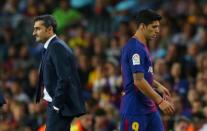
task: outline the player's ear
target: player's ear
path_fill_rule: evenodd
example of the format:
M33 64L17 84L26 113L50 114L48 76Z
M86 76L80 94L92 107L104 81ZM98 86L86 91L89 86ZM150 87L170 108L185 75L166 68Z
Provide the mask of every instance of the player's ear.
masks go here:
M146 25L143 23L140 24L140 28L143 32L146 28Z

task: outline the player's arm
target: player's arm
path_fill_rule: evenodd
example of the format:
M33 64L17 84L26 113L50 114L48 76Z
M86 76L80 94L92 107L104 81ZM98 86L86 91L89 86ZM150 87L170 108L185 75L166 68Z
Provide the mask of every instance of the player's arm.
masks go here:
M162 101L162 97L156 92L155 92L151 86L149 84L144 78L144 74L142 73L133 73L134 83L142 92L143 93L150 98L156 103L158 104L159 103Z
M155 87L155 88L158 92L162 94L163 98L168 100L170 96L170 94L169 90L165 87L159 82L155 80L153 80L153 87Z
M172 114L174 111L174 109L170 103L162 98L157 92L153 90L153 89L150 85L144 78L144 74L142 73L133 73L134 83L136 86L137 87L138 87L141 92L153 100L159 107L164 113L168 114Z

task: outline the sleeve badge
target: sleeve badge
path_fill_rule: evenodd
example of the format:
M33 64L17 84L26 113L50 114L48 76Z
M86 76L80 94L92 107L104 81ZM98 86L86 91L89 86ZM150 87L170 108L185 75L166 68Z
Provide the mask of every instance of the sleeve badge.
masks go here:
M136 53L136 55L135 53L132 57L132 61L133 65L140 65L140 55Z

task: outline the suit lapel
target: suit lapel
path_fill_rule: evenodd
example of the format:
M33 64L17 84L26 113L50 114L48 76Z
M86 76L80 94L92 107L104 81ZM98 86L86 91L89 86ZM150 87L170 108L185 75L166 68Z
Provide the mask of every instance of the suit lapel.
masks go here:
M38 87L36 89L36 102L39 102L42 94L42 87L44 86L43 82L44 84L43 79L43 72L46 60L47 54L48 56L49 49L51 45L52 43L53 45L53 42L58 38L54 37L50 42L44 54L41 55L43 55L42 58L41 63L40 61L39 72Z
M58 39L57 36L53 38L50 42L43 57L41 63L42 69L44 69L45 64L47 56L51 46L54 42L54 41ZM40 68L41 68L41 67L40 66Z

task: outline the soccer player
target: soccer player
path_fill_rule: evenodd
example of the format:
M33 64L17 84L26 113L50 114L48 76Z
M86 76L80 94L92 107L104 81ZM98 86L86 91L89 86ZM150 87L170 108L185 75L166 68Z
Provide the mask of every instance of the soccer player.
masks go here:
M149 52L147 46L148 42L153 39L157 38L160 30L160 24L161 16L152 10L148 9L144 9L139 12L137 19L138 24L138 28L136 32L133 37L129 39L125 46L123 47L121 57L121 64L123 80L124 88L121 105L121 123L120 127L121 131L164 131L162 121L159 113L157 110L156 105L166 114L171 114L175 111L172 105L168 100L170 98L170 94L168 90L158 82L153 79L153 72L152 63ZM154 89L155 88L161 95L158 94Z

